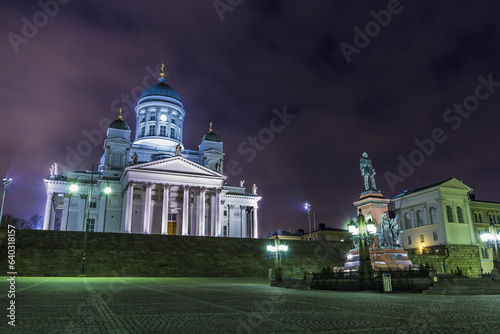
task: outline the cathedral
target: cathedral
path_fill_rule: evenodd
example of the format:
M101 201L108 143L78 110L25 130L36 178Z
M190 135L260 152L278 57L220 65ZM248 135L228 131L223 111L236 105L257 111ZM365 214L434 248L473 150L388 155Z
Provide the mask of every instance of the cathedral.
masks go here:
M159 81L143 91L135 109L136 119L135 138L131 141L131 129L121 116L110 124L104 142L104 152L97 171L69 171L62 175L58 175L57 164L51 167L50 176L44 180L47 193L43 230L85 231L86 223L90 232L133 233L258 238L258 203L261 197L257 195L257 187L253 185L251 193L247 192L242 180L238 186L225 184L223 144L210 125L209 132L203 136L197 151L184 148L182 141L184 119L186 115L180 95L164 80L163 65Z

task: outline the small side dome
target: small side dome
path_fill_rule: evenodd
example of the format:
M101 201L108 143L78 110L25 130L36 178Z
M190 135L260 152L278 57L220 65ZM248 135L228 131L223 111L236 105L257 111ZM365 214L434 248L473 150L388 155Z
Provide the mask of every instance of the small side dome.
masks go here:
M130 128L127 123L123 120L122 114L122 110L120 107L120 114L118 119L112 122L109 126L109 128L117 129L122 130L130 130Z
M210 122L210 128L208 133L203 136L202 141L207 141L220 142L220 140L218 136L212 131L212 122Z

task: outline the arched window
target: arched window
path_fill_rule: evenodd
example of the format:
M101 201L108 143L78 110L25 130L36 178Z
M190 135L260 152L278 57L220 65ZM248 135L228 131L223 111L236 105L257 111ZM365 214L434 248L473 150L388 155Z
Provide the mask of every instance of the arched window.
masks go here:
M417 213L417 226L419 227L424 226L424 218L422 210L418 210Z
M405 225L405 229L409 229L412 228L412 224L410 214L408 213L407 212L404 216Z
M464 223L464 220L462 210L460 207L457 207L457 214L458 222L460 223Z
M145 127L143 126L142 125L141 130L139 137L144 137L145 135Z
M155 125L150 125L149 128L149 134L147 135L151 136L155 136L157 134L155 133L156 129Z
M431 207L430 212L431 224L437 224L438 222L437 215L437 211L435 207Z
M474 222L478 223L476 222L478 222L477 212L474 212Z
M446 206L446 208L447 218L448 222L452 222L454 221L453 219L453 215L452 210L450 206Z

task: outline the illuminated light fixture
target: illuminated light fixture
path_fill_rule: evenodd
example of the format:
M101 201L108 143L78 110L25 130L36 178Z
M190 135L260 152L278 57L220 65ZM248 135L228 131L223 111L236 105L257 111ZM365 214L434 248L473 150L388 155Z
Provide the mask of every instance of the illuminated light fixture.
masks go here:
M347 257L348 260L350 260L354 257L353 256L352 254L348 254Z
M278 247L278 251L284 251L284 252L288 251L288 245L284 244L280 244ZM276 246L270 245L268 245L267 248L268 251L272 252L276 252Z
M78 191L79 188L77 184L71 184L70 189L71 192L75 192Z
M109 186L104 189L105 194L110 194L112 191L110 187Z
M481 241L483 242L487 242L492 240L492 234L490 233L484 232L480 234Z
M367 224L366 225L367 231L369 234L373 234L376 233L376 225L372 222L374 221L369 220Z
M350 222L348 224L348 228L349 232L353 235L358 235L359 231L359 230L356 223L355 224L354 220L350 220Z

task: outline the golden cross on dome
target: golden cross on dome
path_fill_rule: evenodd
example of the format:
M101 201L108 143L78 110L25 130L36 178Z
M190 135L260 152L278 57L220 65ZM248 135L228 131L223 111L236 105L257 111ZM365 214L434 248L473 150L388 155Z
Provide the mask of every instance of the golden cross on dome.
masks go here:
M162 63L160 75L163 80L164 77L164 63Z
M120 108L119 113L119 119L122 120L123 120L122 115L122 108Z
M210 127L209 132L212 133L212 122L210 122Z

